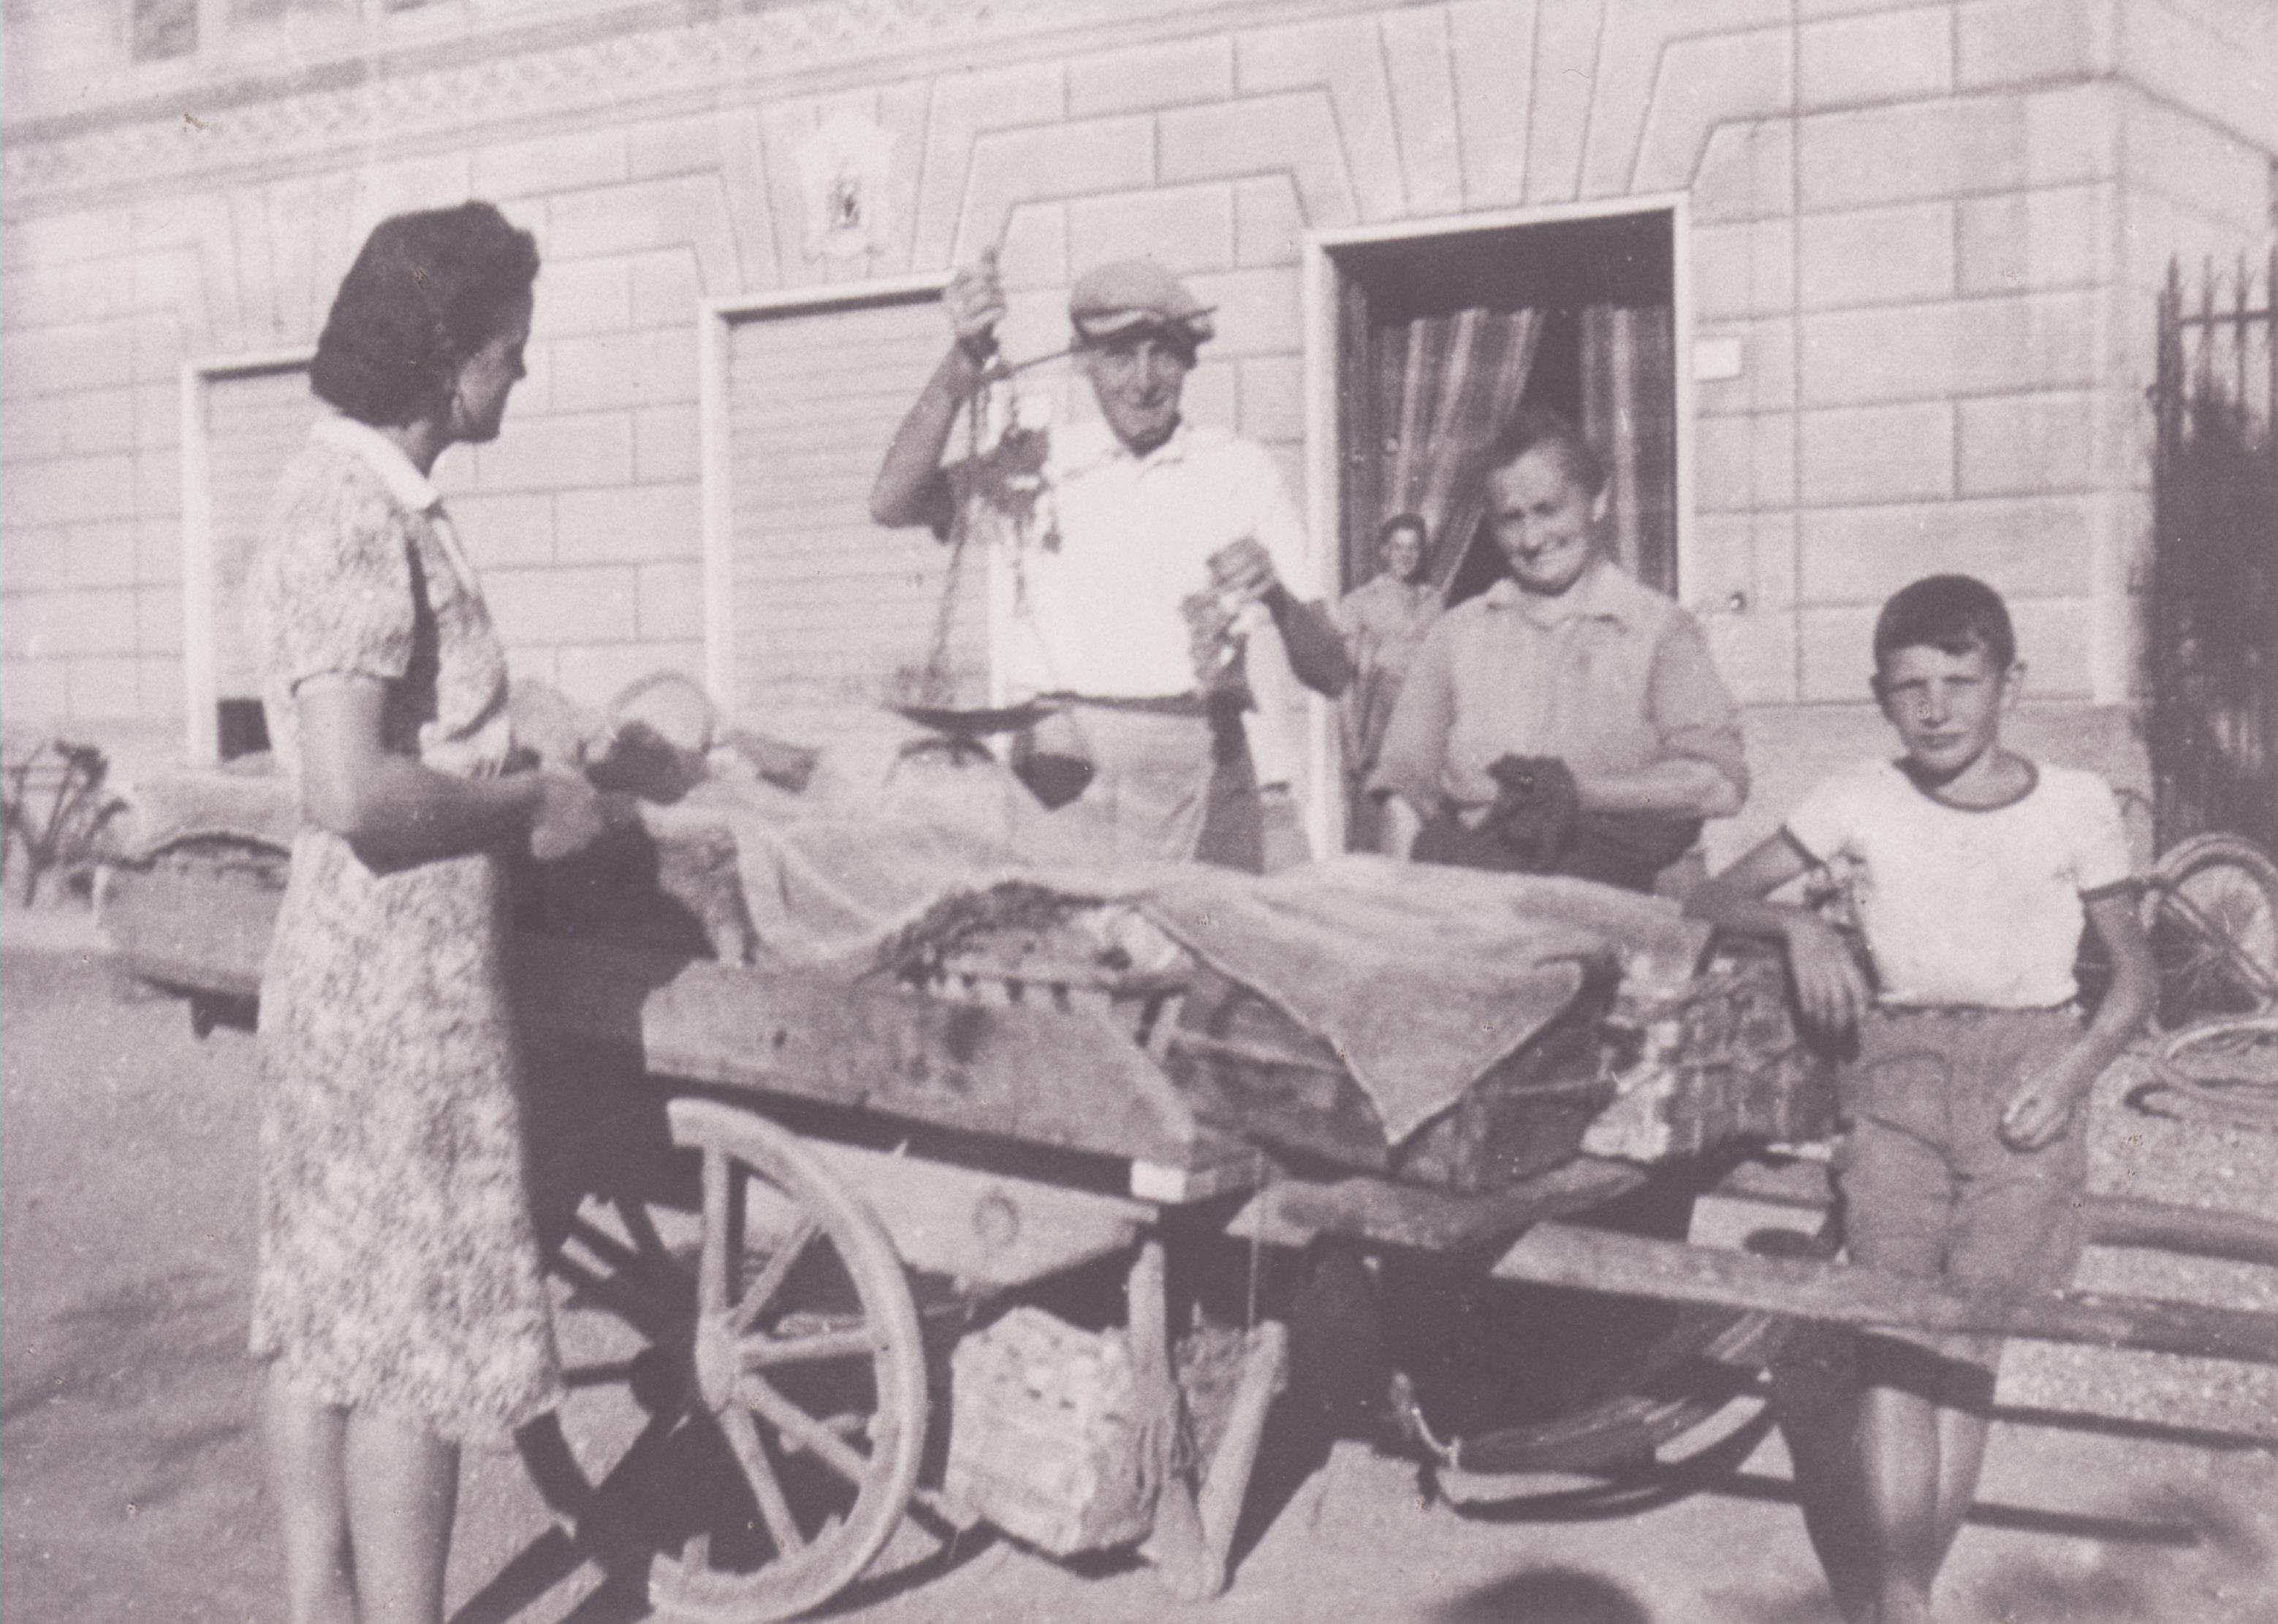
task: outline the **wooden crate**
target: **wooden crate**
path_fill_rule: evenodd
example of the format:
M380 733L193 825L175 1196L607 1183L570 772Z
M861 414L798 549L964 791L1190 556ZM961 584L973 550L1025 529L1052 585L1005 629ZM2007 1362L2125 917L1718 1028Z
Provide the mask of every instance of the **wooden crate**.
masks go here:
M1766 944L1721 944L1679 997L1661 1000L1618 999L1609 1016L1609 1064L1619 1096L1586 1136L1583 1148L1594 1153L1647 1161L1692 1154L1730 1142L1794 1142L1820 1138L1835 1131L1838 1115L1832 1052L1801 1031L1793 1019L1784 955Z
M1158 1483L1153 1470L1159 1452L1148 1447L1137 1381L1126 1336L1120 1329L1088 1332L1026 1304L959 1341L952 1356L952 1428L942 1495L956 1517L984 1519L1014 1536L1057 1557L1136 1543L1151 1528Z

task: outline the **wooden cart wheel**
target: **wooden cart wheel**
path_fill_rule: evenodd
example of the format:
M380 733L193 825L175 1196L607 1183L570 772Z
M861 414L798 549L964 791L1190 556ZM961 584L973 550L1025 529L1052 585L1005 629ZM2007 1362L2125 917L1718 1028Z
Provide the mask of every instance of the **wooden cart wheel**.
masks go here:
M854 1581L877 1555L906 1511L916 1482L928 1429L927 1372L918 1316L901 1265L883 1229L787 1131L754 1115L711 1102L677 1099L669 1107L674 1141L702 1153L703 1224L692 1331L691 1414L715 1427L738 1467L745 1499L741 1526L694 1532L677 1558L661 1557L651 1572L651 1601L668 1616L713 1624L761 1624L812 1610Z
M552 1268L570 1289L569 1306L603 1311L577 1329L598 1360L566 1369L570 1398L553 1436L524 1440L524 1453L548 1500L576 1525L568 1562L597 1560L621 1595L644 1585L660 1616L699 1624L763 1624L814 1609L855 1582L880 1554L911 1501L928 1433L927 1367L917 1313L899 1261L883 1229L793 1134L749 1112L704 1100L674 1099L666 1107L676 1165L661 1174L666 1146L628 1143L613 1182L562 1222Z
M2159 1020L2170 1030L2203 1016L2242 1015L2278 1008L2278 866L2252 842L2224 833L2205 833L2181 842L2160 857L2143 899L2143 919L2160 971Z
M1474 1408L1464 1427L1458 1404L1446 1444L1434 1437L1427 1394L1409 1383L1410 1425L1443 1464L1455 1470L1497 1476L1535 1474L1597 1476L1627 1494L1638 1475L1678 1464L1660 1457L1662 1446L1689 1434L1754 1391L1756 1374L1777 1358L1793 1322L1772 1314L1601 1298L1568 1291L1490 1283L1477 1306L1493 1315L1462 1329L1475 1339L1482 1332L1508 1359L1504 1380L1540 1387L1548 1378L1558 1398L1550 1413L1493 1420ZM1556 1337L1548 1347L1526 1339L1525 1320L1548 1319L1577 1340ZM1807 1255L1832 1256L1838 1233L1831 1215L1804 1246ZM1590 1370L1575 1360L1578 1344L1591 1349ZM1663 1481L1685 1482L1692 1474L1662 1471Z

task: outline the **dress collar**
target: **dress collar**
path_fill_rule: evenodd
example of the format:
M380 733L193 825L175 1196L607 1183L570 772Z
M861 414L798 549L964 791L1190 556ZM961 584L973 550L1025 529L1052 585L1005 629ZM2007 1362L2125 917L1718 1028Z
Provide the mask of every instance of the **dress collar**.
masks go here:
M1553 627L1571 620L1603 619L1626 629L1635 623L1633 588L1629 578L1613 562L1600 555L1586 566L1584 575L1566 592L1552 599L1527 594L1508 574L1495 581L1481 596L1489 609L1516 611L1540 626Z
M471 596L480 597L477 574L443 509L441 494L391 439L368 425L338 413L320 417L312 429L313 437L362 458L395 498L409 512L424 516L462 588Z
M397 444L378 430L349 417L335 413L320 417L313 427L312 437L362 457L399 502L415 513L427 513L440 506L442 495L428 477L421 473Z

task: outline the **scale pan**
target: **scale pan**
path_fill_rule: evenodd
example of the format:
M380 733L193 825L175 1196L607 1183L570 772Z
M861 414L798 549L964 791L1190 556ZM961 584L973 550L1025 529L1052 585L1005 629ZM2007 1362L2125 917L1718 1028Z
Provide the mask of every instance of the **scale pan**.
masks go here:
M970 739L1021 732L1059 709L1043 701L1032 700L1013 706L975 709L893 703L887 708L918 725L954 737Z

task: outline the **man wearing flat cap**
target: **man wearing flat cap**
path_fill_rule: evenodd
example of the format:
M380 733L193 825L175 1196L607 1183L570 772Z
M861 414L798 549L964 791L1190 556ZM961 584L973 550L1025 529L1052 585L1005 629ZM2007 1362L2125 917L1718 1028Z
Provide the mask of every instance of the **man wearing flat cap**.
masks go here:
M1212 313L1177 277L1150 258L1104 264L1078 280L1068 301L1075 359L1097 397L1100 421L1052 428L1034 523L1013 562L998 656L1013 697L1047 699L1059 709L1037 731L1089 768L1080 801L1111 831L1120 857L1199 859L1256 871L1265 866L1258 781L1242 719L1269 661L1244 659L1250 633L1270 622L1296 678L1334 697L1351 674L1343 646L1319 598L1302 524L1273 461L1261 446L1181 416L1181 394L1200 344L1212 336ZM960 482L941 460L959 410L985 378L1005 305L992 253L957 274L943 295L954 341L897 433L872 490L871 512L880 524L952 529Z

